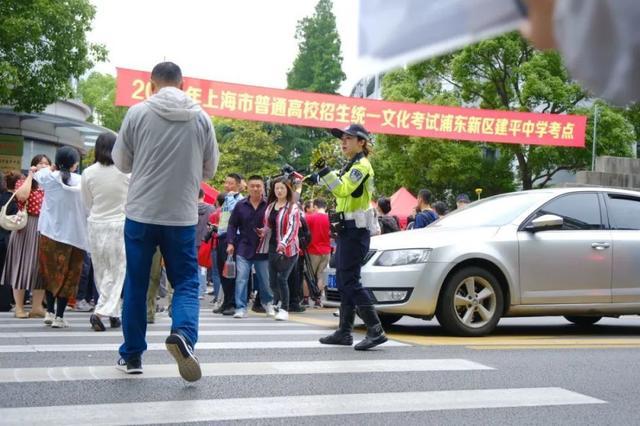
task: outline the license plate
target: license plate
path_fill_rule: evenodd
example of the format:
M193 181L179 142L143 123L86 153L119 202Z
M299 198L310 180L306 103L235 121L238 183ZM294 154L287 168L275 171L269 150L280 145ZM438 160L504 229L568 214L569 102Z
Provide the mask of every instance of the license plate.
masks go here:
M328 276L327 283L327 287L333 289L337 288L336 276L332 274L329 274Z

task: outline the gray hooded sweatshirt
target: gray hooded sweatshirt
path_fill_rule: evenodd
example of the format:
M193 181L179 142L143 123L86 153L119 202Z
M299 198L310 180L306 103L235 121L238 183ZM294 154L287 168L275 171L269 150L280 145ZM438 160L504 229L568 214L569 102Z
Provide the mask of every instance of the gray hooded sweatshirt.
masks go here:
M126 217L141 223L171 226L189 226L198 223L198 194L201 181L213 177L217 168L219 153L214 130L209 116L189 97L180 89L173 87L164 87L147 100L130 108L126 115L112 153L113 160L117 168L124 173L131 173L130 185L125 209Z

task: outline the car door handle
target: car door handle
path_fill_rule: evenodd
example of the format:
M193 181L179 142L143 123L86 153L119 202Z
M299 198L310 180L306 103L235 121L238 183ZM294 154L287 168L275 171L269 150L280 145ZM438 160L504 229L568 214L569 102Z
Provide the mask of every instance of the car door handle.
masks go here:
M593 249L598 250L604 250L610 247L610 244L605 242L595 242L591 245Z

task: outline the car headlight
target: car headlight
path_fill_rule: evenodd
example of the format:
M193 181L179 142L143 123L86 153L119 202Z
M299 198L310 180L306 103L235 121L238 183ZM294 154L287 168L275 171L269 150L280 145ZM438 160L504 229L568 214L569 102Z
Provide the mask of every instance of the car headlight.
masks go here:
M408 290L377 290L371 289L371 293L372 292L377 303L384 303L403 302L407 298Z
M432 249L404 249L402 250L394 250L384 251L376 260L374 264L376 266L396 266L412 264L425 263L428 259Z

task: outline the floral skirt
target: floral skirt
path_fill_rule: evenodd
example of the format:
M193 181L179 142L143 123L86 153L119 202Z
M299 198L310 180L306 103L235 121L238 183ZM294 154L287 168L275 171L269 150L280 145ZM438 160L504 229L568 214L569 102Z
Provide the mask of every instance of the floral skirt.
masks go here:
M40 273L45 284L45 289L50 292L56 297L67 298L76 296L83 265L85 251L73 246L53 240L43 235L40 235L39 246L39 263Z

